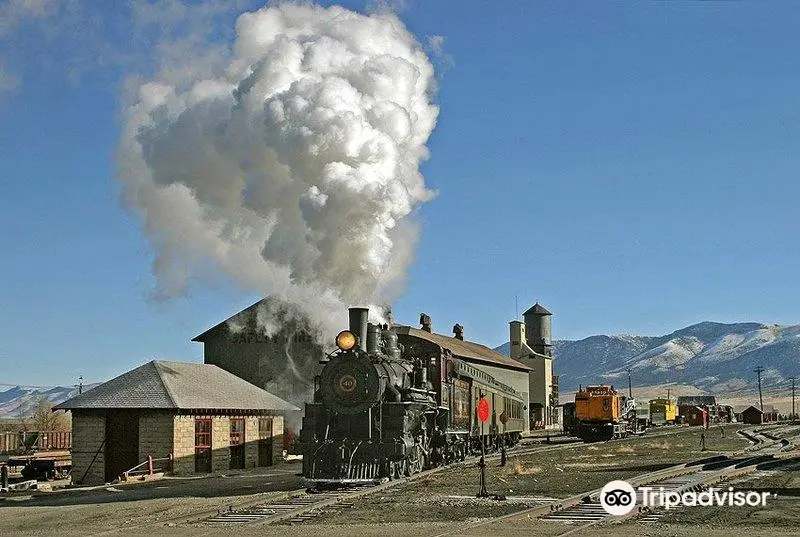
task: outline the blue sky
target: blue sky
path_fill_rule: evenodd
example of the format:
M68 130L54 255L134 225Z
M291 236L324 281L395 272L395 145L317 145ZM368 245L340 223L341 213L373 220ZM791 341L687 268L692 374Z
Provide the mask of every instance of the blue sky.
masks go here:
M423 231L403 296L393 306L398 320L415 324L421 311L432 316L435 330L448 334L455 321L465 326L466 337L495 347L505 341L517 298L521 312L537 300L554 312L554 336L560 339L578 339L600 333L664 334L700 320L797 324L800 293L798 146L800 139L800 11L795 3L585 3L508 2L502 9L489 2L406 2L398 14L422 43L431 35L444 36L443 55L437 56L439 121L428 144L432 156L422 167L428 186L439 194L418 211ZM0 24L0 220L3 256L0 265L0 383L69 385L81 375L89 381L104 380L151 359L201 360L201 347L188 340L258 298L221 277L193 285L190 295L167 302L152 301L154 256L138 217L123 209L113 161L120 134L120 106L124 77L151 69L158 33L135 25L127 3L78 2L55 17L30 17ZM224 15L213 38L228 36L233 15ZM345 2L344 7L364 11L364 2Z

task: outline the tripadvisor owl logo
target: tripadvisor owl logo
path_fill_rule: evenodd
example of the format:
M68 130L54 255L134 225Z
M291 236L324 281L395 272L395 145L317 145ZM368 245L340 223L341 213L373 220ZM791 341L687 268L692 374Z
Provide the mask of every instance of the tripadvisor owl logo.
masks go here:
M616 480L608 483L603 487L600 493L600 501L601 505L606 512L611 515L620 516L628 514L635 507L636 501L636 491L628 482L620 480Z

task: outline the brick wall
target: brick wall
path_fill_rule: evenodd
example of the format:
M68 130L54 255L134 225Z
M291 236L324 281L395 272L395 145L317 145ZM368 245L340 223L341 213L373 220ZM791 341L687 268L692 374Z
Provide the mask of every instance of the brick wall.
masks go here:
M274 416L273 421L273 463L282 460L283 443L284 423L284 416Z
M195 469L194 463L195 421L195 416L176 415L173 420L173 473L176 475L189 475L194 473Z
M72 462L73 466L72 473L73 482L84 485L104 484L105 480L105 459L104 454L105 422L105 416L103 412L73 411L72 422Z
M230 420L228 416L213 416L212 421L212 472L227 472L230 468L230 450L229 446L230 440Z
M174 475L187 475L194 474L194 430L195 416L188 416L181 415L172 417L172 450L174 458L173 471ZM230 416L212 416L212 472L228 472L230 468ZM259 416L247 416L245 420L245 468L254 468L258 466L258 438L259 434L258 423ZM282 457L284 422L282 416L273 416L273 461L280 461Z
M253 468L258 466L258 448L259 426L258 417L254 416L246 417L245 424L245 468Z
M173 450L173 413L165 411L150 411L142 414L139 419L139 460L144 462L149 454L154 458L166 458Z

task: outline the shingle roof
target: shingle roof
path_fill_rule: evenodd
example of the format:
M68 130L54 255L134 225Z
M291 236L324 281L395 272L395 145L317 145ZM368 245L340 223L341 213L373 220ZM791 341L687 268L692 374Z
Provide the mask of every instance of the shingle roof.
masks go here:
M396 325L394 328L398 334L406 335L405 334L427 340L443 348L449 349L453 355L480 362L498 366L508 367L529 372L529 367L519 362L497 352L483 345L476 343L442 335L407 326Z
M533 314L548 315L552 315L552 313L536 302L532 307L525 311L523 315Z
M185 409L255 410L299 411L297 407L264 390L257 387L214 365L167 361L151 361L64 402L53 408L66 410L81 409L134 408L139 409Z

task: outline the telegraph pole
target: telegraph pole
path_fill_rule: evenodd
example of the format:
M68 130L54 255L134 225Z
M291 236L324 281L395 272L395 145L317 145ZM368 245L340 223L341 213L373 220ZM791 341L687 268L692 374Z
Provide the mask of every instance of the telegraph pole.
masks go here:
M795 383L796 377L790 377L791 382L792 396L792 410L790 418L791 421L794 421L796 417L795 412Z
M761 374L764 370L764 368L763 367L759 365L755 370L752 370L757 373L758 377L759 398L760 402L760 409L763 415L763 400L762 391Z
M631 374L631 369L627 369L628 376L629 392L629 398L633 398L632 393Z

